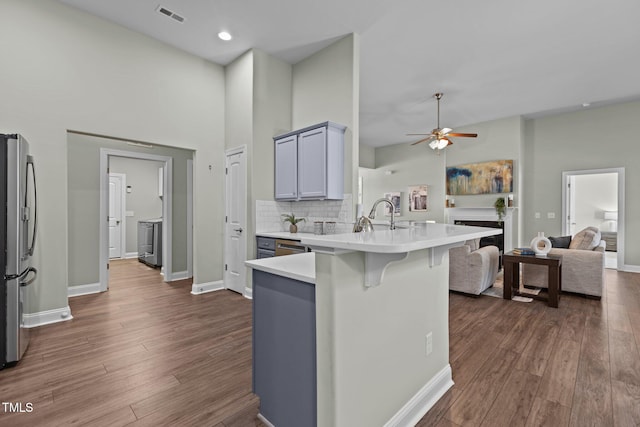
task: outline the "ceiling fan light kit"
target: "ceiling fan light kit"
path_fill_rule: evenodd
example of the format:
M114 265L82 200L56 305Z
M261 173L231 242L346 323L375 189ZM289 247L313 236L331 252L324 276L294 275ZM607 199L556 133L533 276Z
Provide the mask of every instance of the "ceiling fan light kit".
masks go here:
M430 134L406 134L409 136L422 135L426 137L415 142L410 145L415 145L424 142L429 142L429 147L434 150L441 150L454 143L449 137L477 137L477 133L452 133L452 128L440 128L440 100L444 93L437 93L433 95L437 101L437 128L433 129Z

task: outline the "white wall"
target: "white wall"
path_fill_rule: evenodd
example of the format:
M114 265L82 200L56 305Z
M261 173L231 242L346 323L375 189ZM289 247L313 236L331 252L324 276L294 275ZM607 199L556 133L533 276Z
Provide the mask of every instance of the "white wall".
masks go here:
M579 175L575 176L575 203L576 213L575 220L576 224L575 231L577 232L589 226L595 226L599 228L603 231L612 231L611 227L612 222L604 219L604 211L617 211L618 204L617 193L618 176L614 173L607 173L603 174L597 174Z
M0 72L0 91L3 101L0 107L0 131L22 133L29 141L36 160L39 183L39 235L34 262L39 272L28 313L67 307L68 264L67 223L67 129L71 129L139 140L196 150L194 165L194 228L194 266L195 284L222 279L221 233L224 130L224 75L222 67L177 50L152 39L51 0L2 0L2 16L12 16L0 26L0 57L4 58Z

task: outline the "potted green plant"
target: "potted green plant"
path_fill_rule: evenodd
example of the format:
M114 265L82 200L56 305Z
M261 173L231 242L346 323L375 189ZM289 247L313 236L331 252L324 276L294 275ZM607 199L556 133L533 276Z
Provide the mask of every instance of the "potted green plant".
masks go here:
M505 199L502 197L498 197L494 203L494 207L498 216L498 222L501 223L506 213L506 206Z
M292 233L297 233L298 230L297 223L307 220L304 218L296 218L294 214L290 214L282 214L283 220L283 222L290 222L289 231Z

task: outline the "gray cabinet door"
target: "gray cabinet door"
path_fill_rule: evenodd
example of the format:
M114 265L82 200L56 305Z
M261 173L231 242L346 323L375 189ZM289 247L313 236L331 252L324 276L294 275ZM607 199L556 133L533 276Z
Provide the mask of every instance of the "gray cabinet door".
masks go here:
M311 199L326 198L327 194L327 130L326 126L300 133L298 141L298 197L301 199Z
M275 200L296 200L298 196L298 187L297 176L298 166L297 164L298 160L297 135L292 135L275 141Z
M342 200L344 196L344 135L346 127L332 122L325 122L274 137L275 147L275 199L280 201L301 200Z
M260 271L253 270L253 390L260 398L260 413L276 427L313 427L317 426L316 332L315 285Z

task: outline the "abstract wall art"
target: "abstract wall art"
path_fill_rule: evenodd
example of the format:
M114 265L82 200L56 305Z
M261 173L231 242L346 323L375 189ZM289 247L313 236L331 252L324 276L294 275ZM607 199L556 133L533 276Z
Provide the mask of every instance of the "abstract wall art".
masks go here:
M446 168L446 182L448 195L469 195L499 193L509 193L513 191L513 160L497 160L493 161L461 165Z

